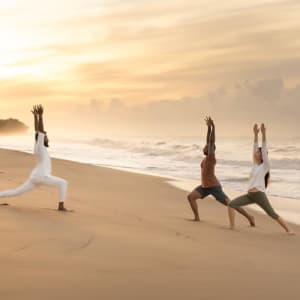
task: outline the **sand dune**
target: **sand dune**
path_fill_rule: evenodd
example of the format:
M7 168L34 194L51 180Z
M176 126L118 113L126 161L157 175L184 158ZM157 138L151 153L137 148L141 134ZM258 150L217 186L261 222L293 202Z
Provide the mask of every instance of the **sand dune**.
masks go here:
M0 206L0 221L1 239L0 256L1 266L0 299L67 299L140 299L264 299L298 299L300 291L299 280L300 274L299 267L300 231L298 226L291 225L297 236L289 236L283 233L281 228L266 216L254 213L257 220L257 228L250 228L242 218L238 217L238 230L234 232L228 230L226 209L209 198L200 203L201 223L190 222L191 213L186 200L186 193L171 186L162 178L131 173L54 159L54 173L69 180L69 191L66 205L76 212L65 214L56 211L58 197L56 189L44 187L20 197L3 199L10 206ZM32 155L12 151L0 150L0 190L16 187L26 179L34 163Z

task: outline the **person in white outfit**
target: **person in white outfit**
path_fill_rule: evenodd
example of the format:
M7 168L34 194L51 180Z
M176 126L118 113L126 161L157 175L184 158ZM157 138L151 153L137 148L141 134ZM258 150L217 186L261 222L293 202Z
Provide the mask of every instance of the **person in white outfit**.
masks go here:
M37 159L37 163L29 178L25 183L13 190L8 190L0 192L0 197L12 197L20 195L25 193L41 185L45 185L56 186L59 190L60 198L58 208L59 211L67 211L64 205L68 184L65 179L54 176L51 174L52 170L51 161L48 151L49 144L49 140L47 134L44 130L43 116L44 110L42 106L38 105L39 106L34 106L32 112L34 117L35 129L35 137L34 154Z
M288 234L294 234L288 227L284 220L276 213L268 199L266 193L266 188L268 187L270 174L270 165L268 155L266 136L266 129L263 123L260 128L262 135L262 147L258 147L258 139L259 129L256 123L253 128L254 134L253 161L253 166L249 182L248 190L247 194L245 194L235 199L230 202L228 208L230 225L231 229L235 229L234 209L243 206L251 204L256 204L260 206L270 217L277 221L279 225L281 225Z

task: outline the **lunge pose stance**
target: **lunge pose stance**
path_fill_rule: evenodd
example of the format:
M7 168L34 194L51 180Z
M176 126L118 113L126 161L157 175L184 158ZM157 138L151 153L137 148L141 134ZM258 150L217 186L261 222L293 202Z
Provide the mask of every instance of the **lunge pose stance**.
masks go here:
M44 108L40 105L38 106L34 106L32 112L34 117L35 135L34 155L36 156L37 160L37 164L30 176L28 180L23 184L17 188L12 190L8 190L0 192L0 197L11 197L23 194L41 185L45 185L56 186L59 190L60 198L58 208L58 210L63 211L68 211L64 206L64 202L66 195L68 185L66 180L55 176L51 175L51 160L47 149L49 146L49 142L46 131L44 131L43 116Z
M206 145L203 149L204 156L206 156L201 163L201 185L196 188L187 197L191 207L194 214L194 221L199 221L199 215L198 210L197 199L202 199L210 195L214 196L217 201L226 206L230 201L226 194L224 193L221 185L215 175L215 168L216 164L215 149L216 149L215 142L215 125L213 121L209 116L205 120L208 128L207 132ZM249 215L245 210L241 208L237 208L237 211L247 218L251 226L255 226L254 217Z
M234 210L242 206L252 204L254 203L260 206L268 215L279 223L285 230L288 234L294 234L287 226L283 219L275 212L270 203L265 193L267 187L269 182L270 172L270 166L268 156L267 146L266 139L266 129L263 123L260 128L262 136L262 147L258 147L258 139L259 129L257 124L255 124L253 129L254 133L253 163L253 165L248 189L248 193L237 198L231 201L229 205L228 210L231 230L235 228Z

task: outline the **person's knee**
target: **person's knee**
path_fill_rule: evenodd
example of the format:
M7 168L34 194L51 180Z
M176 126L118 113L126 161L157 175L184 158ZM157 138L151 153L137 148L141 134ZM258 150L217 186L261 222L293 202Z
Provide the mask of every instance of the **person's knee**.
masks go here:
M281 217L274 211L272 212L268 212L268 214L272 219L277 220Z
M62 179L62 183L65 188L69 187L68 186L68 182L64 179Z
M68 185L68 183L65 179L61 178L58 180L57 181L56 185L61 189L67 189Z
M187 199L189 202L197 200L196 199L193 195L192 193L191 193L187 195Z
M235 205L234 201L230 201L227 203L228 207L235 209L236 207L237 209L237 205Z
M223 197L215 200L217 200L217 201L226 206L228 206L230 202L231 201L227 198L223 198Z

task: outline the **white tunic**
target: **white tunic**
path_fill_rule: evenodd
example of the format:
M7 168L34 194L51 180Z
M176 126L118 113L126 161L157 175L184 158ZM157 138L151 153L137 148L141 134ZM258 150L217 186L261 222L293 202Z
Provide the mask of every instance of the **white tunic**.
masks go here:
M265 192L266 191L265 182L265 176L270 170L270 163L269 163L267 147L266 142L263 142L262 145L262 150L261 148L262 153L263 163L259 164L255 161L254 156L258 149L258 143L254 143L253 156L253 167L251 172L248 190L255 188L261 192Z
M41 132L36 132L38 133L38 137L34 148L34 155L36 156L37 160L37 164L33 171L32 172L30 177L33 179L40 179L51 174L52 170L51 161L47 148L44 144L44 142L45 134Z

